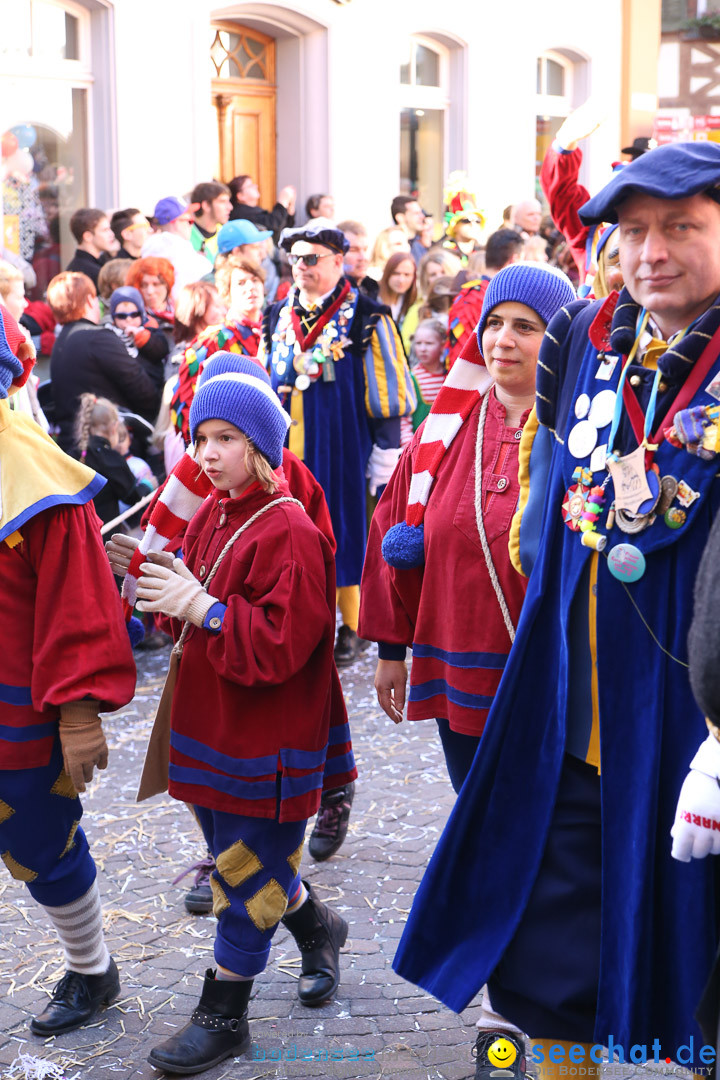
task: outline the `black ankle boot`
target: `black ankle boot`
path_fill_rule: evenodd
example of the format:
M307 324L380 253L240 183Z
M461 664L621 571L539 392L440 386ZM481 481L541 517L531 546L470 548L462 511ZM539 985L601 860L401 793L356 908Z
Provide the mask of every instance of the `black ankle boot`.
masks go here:
M189 1022L183 1029L153 1049L147 1058L150 1064L169 1073L185 1075L202 1072L230 1056L242 1054L250 1047L250 1041L247 1008L253 984L253 980L235 981L216 980L214 971L207 969L200 1001Z
M334 995L339 983L339 950L345 943L348 932L348 923L317 898L308 882L303 882L308 891L308 898L298 911L284 917L282 921L294 938L302 955L302 972L298 985L298 998L304 1004L310 1006L319 1005Z

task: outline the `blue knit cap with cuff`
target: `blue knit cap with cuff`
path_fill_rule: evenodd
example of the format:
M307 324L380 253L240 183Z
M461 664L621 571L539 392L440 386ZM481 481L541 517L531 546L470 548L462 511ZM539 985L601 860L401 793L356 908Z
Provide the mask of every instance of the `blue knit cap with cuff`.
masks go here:
M486 290L481 316L476 330L478 345L482 354L482 336L488 316L495 307L506 302L522 303L530 308L547 324L555 313L564 305L578 298L569 278L560 270L546 263L532 262L518 262L505 267L492 278Z
M258 363L248 358L227 352L217 352L204 367L198 382L198 387L190 409L189 420L191 436L194 442L198 425L207 420L224 420L234 425L249 439L268 460L273 469L282 464L282 451L290 423L290 419L272 388L269 377Z

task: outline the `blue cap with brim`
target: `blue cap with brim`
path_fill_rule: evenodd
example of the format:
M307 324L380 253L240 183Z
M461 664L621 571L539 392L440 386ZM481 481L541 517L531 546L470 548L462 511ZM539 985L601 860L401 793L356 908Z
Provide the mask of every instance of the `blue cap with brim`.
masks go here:
M705 193L720 202L720 145L709 142L677 143L662 146L645 153L621 169L600 192L579 209L580 219L587 225L603 222L616 223L618 205L630 196L638 193L661 199L678 200L700 193Z
M256 243L272 238L272 232L267 230L260 230L250 221L246 219L234 219L223 225L217 235L218 252L222 254L226 254L238 247Z

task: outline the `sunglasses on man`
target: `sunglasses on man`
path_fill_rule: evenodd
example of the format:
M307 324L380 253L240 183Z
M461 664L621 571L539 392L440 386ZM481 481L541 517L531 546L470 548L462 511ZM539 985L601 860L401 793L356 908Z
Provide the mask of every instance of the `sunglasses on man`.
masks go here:
M315 253L299 255L300 254L289 254L288 259L289 263L293 266L297 265L302 261L306 267L313 267L317 264L318 260L327 257L331 257L335 254L333 252L329 252L326 254L315 254Z
M123 320L137 317L140 318L142 317L141 313L138 309L134 311L126 312L115 312L114 318L119 320Z

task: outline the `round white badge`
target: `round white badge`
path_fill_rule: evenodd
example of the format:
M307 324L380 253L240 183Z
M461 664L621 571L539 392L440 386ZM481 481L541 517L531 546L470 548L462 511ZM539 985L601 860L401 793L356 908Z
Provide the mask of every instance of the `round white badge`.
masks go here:
M311 381L307 374L302 373L298 375L295 381L295 386L298 390L302 392L306 391L309 387Z
M600 429L610 424L613 418L616 400L616 392L610 389L606 389L595 395L591 403L588 420Z
M275 367L276 373L281 376L285 374L287 367L285 361L278 361Z
M571 430L568 436L568 448L573 457L577 459L582 459L590 455L596 446L598 436L597 429L591 421L587 420L580 420Z
M582 393L576 401L574 409L576 417L581 420L586 417L590 408L590 398L588 394Z

